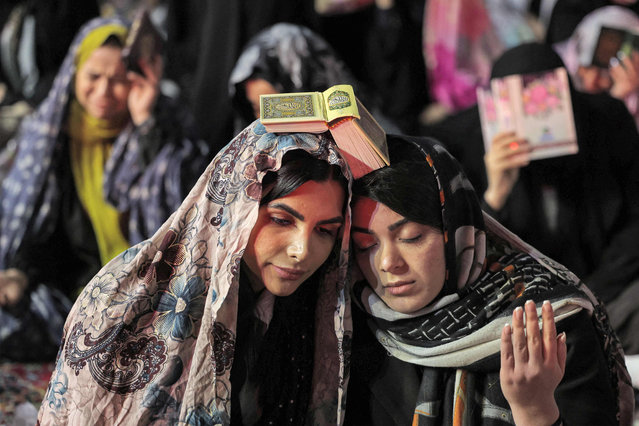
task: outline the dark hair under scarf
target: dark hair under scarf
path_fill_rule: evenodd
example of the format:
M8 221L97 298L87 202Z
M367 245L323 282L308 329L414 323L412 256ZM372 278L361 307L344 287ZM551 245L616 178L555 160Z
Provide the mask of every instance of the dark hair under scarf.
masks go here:
M475 279L482 266L484 253L483 246L479 253L456 246L462 241L472 244L476 231L482 236L485 227L480 206L475 193L457 161L436 140L389 135L388 142L391 166L369 174L356 181L353 188L354 195L366 196L386 205L396 212L413 221L442 229L446 243L446 254L447 278L439 297L454 293L469 280ZM431 152L425 151L422 146L424 141L428 141L435 149ZM433 155L437 155L438 167L433 164ZM403 177L403 182L397 181Z

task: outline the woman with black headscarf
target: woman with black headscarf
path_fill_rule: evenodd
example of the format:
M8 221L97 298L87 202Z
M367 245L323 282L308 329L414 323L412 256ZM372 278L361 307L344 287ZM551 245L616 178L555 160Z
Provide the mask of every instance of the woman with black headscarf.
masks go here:
M595 294L608 306L613 326L617 332L627 353L639 353L639 341L634 330L639 322L636 303L624 302L637 299L635 293L639 292L639 183L639 137L633 119L622 102L604 94L597 95L580 93L570 88L579 150L578 154L517 164L517 157L531 150L526 142L509 133L497 135L489 152L485 153L477 107L473 107L429 130L429 134L439 137L461 163L478 193L484 197L482 207L505 226L544 253L562 263L582 279ZM504 53L493 65L492 77L539 72L563 66L561 59L548 45L533 43L519 46Z
M355 263L364 279L353 284L353 300L360 309L353 309L353 345L345 424L350 425L487 425L632 424L633 396L619 343L610 327L604 307L574 274L521 240L483 212L475 193L458 164L442 146L434 140L389 136L390 165L358 179L353 186L353 218L351 230Z
M259 116L259 94L323 91L337 84L351 84L360 100L371 112L387 132L398 132L398 127L381 113L375 98L353 75L345 63L327 41L318 34L304 26L287 23L279 23L263 30L248 42L234 67L229 80L229 91L237 114L236 127L242 128Z

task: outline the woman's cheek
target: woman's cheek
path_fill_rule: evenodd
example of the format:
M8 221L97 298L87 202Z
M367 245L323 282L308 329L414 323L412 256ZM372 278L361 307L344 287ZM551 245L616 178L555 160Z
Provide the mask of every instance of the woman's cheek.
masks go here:
M372 282L376 281L374 271L375 270L374 265L374 256L367 252L366 253L362 253L357 256L356 260L359 268L364 276L368 282Z

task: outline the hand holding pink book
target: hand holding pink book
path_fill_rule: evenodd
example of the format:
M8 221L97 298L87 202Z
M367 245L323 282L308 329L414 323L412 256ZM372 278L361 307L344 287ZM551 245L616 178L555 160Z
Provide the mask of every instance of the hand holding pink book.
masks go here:
M477 95L483 138L487 153L494 138L498 132L512 131L521 139L526 139L532 148L529 160L576 154L578 149L568 78L564 68L557 69L540 73L520 75L512 75L492 80L490 89L478 88Z

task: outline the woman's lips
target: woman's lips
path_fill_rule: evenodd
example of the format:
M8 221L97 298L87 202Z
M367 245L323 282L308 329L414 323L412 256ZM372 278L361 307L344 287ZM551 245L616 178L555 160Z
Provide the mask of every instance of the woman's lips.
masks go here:
M390 283L384 286L386 291L392 295L400 295L409 291L411 288L414 281L403 281L397 282Z
M273 266L277 274L281 279L288 280L297 280L305 275L306 271L298 269L289 268L281 267L274 265Z

